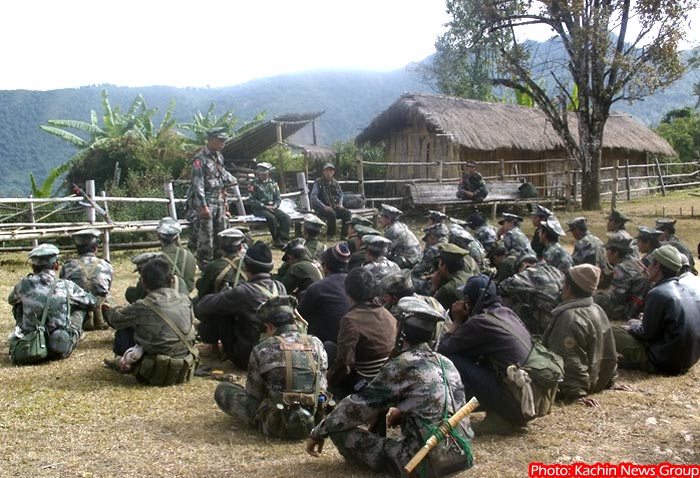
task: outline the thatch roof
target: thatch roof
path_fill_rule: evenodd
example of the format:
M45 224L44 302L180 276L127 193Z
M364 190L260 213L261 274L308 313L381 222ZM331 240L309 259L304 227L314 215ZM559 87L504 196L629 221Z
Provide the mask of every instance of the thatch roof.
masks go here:
M277 125L282 124L282 141L295 133L314 120L321 116L325 112L321 112L285 114L275 117L271 120L261 124L227 142L222 151L223 156L227 162L234 162L238 160L250 160L258 156L273 146L277 141Z
M291 143L287 143L288 147L293 151L304 155L308 160L316 162L327 161L333 161L336 157L336 152L331 148L326 146L312 145L299 145Z
M412 125L424 127L432 133L448 135L452 141L470 149L479 151L516 150L538 152L563 149L563 143L540 109L498 103L491 103L451 97L420 94L405 94L378 116L355 138L358 144L368 143L376 144L388 138L392 132L400 131ZM672 156L676 154L668 142L629 115L621 114L611 114L606 124L604 139L604 148L651 153ZM570 121L572 131L577 132L577 119L572 115Z

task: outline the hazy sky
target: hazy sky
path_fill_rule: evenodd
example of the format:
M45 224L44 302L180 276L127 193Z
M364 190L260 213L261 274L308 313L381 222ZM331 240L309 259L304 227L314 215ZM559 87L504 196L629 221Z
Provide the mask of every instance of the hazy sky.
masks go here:
M54 89L107 83L123 86L161 85L203 87L220 87L287 72L323 69L353 69L392 70L432 54L436 37L445 30L444 24L449 20L443 0L201 0L195 1L165 0L36 0L32 1L4 1L0 7L3 23L0 33L0 59L3 69L0 79L0 89Z

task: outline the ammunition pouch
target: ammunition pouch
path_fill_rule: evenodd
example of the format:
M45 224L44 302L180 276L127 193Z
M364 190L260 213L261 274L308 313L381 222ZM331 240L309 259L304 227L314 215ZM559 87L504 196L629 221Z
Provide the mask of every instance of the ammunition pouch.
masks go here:
M140 382L150 385L161 386L166 386L185 383L192 378L194 371L197 367L199 362L199 356L190 353L183 358L172 358L166 355L145 355L137 365L134 371L135 375Z
M261 432L265 435L278 438L295 440L307 438L310 432L315 425L316 401L314 394L286 392L280 393L271 392L269 396L262 401L258 408L258 416Z

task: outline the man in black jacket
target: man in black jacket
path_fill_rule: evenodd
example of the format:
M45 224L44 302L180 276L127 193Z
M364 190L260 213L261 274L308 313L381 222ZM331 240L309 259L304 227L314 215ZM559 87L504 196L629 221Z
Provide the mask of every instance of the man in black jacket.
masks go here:
M340 185L334 177L335 171L335 166L329 162L324 164L323 169L323 175L315 181L310 196L311 204L315 212L327 221L327 236L330 238L335 236L336 228L336 219L342 220L341 237L343 238L347 236L348 224L351 218L351 211L343 207L343 193Z

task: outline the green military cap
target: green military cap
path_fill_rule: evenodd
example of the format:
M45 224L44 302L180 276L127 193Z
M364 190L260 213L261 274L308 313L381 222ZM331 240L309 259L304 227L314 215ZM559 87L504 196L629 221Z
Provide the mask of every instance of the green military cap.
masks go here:
M322 227L325 226L325 222L316 215L311 213L306 213L303 218L303 226L308 229L313 230L321 230Z
M215 138L223 140L225 140L229 139L229 137L227 131L225 127L216 127L207 131L207 136L211 138Z
M565 236L566 234L561 225L559 221L554 215L548 217L540 223L541 226L555 234L561 237Z
M468 251L452 243L445 244L440 244L439 248L440 250L440 255L446 254L450 254L459 256L463 257L469 254Z
M674 272L678 272L683 265L681 255L677 248L669 244L666 244L652 251L650 255L653 259Z
M655 223L656 229L662 230L667 227L674 226L677 221L667 218L657 218L656 220L655 218Z
M58 247L52 244L46 243L38 245L29 252L28 257L31 261L33 265L41 266L42 265L50 265L56 263L60 251Z
M576 217L567 223L568 227L568 231L571 231L575 229L580 229L584 231L588 229L587 223L587 219L584 217Z
M620 223L623 224L629 221L631 219L621 212L615 209L612 209L611 213L607 216L607 220L611 220L616 223Z
M516 272L524 262L532 262L536 263L538 260L536 254L531 250L525 250L520 252L515 261L514 266Z
M662 231L648 227L644 226L637 226L638 232L637 239L643 239L648 238L659 237L662 233Z
M325 162L322 168L324 170L329 168L334 170L336 169L333 163L331 162Z
M395 295L400 292L409 289L413 289L414 285L411 276L411 269L404 269L400 271L392 273L382 279L382 287L387 294Z
M350 219L347 223L353 226L354 229L356 225L374 226L373 225L375 224L370 219L363 216L357 214L353 214Z
M169 217L163 217L159 222L156 231L159 235L166 236L174 236L179 234L182 232L182 228L176 219Z
M449 228L449 242L453 243L462 248L466 248L470 246L468 245L475 240L473 236L465 229L457 225L451 225Z
M259 172L269 172L275 169L271 163L267 162L261 162L256 165L256 170Z
M390 218L396 220L402 213L402 211L395 207L390 205L385 204L381 204L379 214Z
M366 226L361 224L358 224L353 227L357 236L363 237L367 235L381 235L383 234L379 231L371 227Z
M440 211L432 210L428 210L426 214L425 213L425 217L430 219L434 221L435 222L440 223L447 219L447 215L443 213Z
M502 214L502 218L503 219L499 220L499 224L504 224L504 222L515 222L520 223L523 219L523 218L517 215L510 213L504 213Z
M486 220L480 212L475 212L470 215L465 222L467 226L473 229L480 227L486 223Z
M229 228L219 232L218 235L221 239L221 241L237 245L241 243L245 240L245 234L240 229L236 228Z
M434 235L438 237L445 237L449 236L449 231L447 227L442 223L437 223L423 229L424 235L422 239L424 242L429 235Z
M289 241L282 249L283 251L288 253L292 251L301 250L305 250L305 246L306 240L300 236Z
M404 324L417 329L429 332L434 331L437 323L444 319L443 315L424 301L418 298L409 296L403 298L398 301L397 305L404 319Z
M163 254L160 252L147 252L132 256L131 261L136 267L135 272L140 270L144 264L153 259L157 257L161 257Z
M553 214L552 211L545 207L541 205L537 204L535 204L532 211L531 215L533 216L537 216L545 219L549 217Z
M379 252L385 251L391 243L392 241L388 239L381 235L368 234L362 236L362 242L369 250Z
M277 315L284 314L293 315L298 303L295 297L290 295L284 295L271 298L262 304L258 310L259 316L263 323Z
M99 230L94 228L89 228L87 229L83 229L76 232L71 236L73 240L76 245L87 245L97 241L101 234Z
M470 160L465 163L467 167L476 167L477 165L476 161Z
M633 239L630 234L623 230L619 231L613 232L607 234L608 240L605 246L607 249L611 248L624 250L628 250L630 247Z

